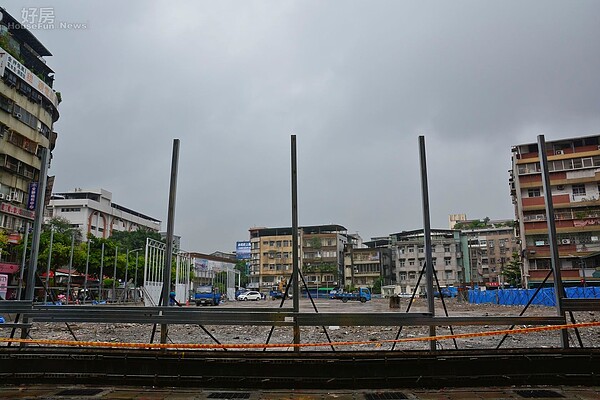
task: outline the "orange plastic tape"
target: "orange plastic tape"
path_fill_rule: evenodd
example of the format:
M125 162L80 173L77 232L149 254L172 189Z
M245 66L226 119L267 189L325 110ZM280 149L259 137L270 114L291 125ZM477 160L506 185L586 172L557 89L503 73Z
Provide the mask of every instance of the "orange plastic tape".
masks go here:
M307 343L293 344L289 343L283 344L272 343L266 344L209 344L175 343L164 344L152 343L89 342L60 340L45 340L10 338L0 338L0 342L9 343L22 343L44 345L55 345L66 346L89 347L125 348L148 349L242 349L265 348L310 347L337 346L370 345L378 347L385 343L400 343L405 342L428 341L436 340L436 341L477 337L494 336L508 334L527 334L537 332L600 326L600 322L594 322L546 326L488 331L484 332L409 338L395 339L387 339L376 341L355 341L333 342Z

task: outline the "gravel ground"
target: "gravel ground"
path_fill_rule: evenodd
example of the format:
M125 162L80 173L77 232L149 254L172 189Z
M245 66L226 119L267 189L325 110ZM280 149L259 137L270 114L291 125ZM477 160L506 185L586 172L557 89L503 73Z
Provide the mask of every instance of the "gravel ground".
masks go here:
M149 343L153 326L127 323L112 324L70 323L70 327L79 341L95 341ZM336 350L355 350L370 351L391 349L390 342L379 345L373 342L395 339L400 327L348 326L330 326L325 328L332 342L371 342L367 344L336 346ZM220 343L229 344L265 343L271 327L265 326L204 326ZM357 302L343 303L337 300L317 299L315 302L319 312L363 312L367 313L390 312L405 312L409 299L401 299L401 309L390 309L388 299L375 299L364 304ZM449 316L518 316L523 306L502 306L490 304L472 304L446 298ZM537 348L560 347L559 331L509 335L502 348ZM198 325L169 325L169 340L175 343L215 343ZM74 340L64 323L36 323L31 330L31 337L35 339L45 339ZM501 335L457 339L458 349L478 349L495 348L501 339ZM323 327L301 327L301 343L317 343L328 342ZM600 347L600 327L588 327L578 329L585 347ZM217 306L221 308L262 308L279 306L279 301L266 300L255 302L228 302ZM293 343L293 333L291 327L276 327L273 332L270 343ZM505 329L509 326L454 326L453 330L455 334L482 332ZM402 329L400 338L415 338L428 336L428 327L408 327ZM530 306L524 316L556 316L555 307ZM412 350L429 350L429 342L415 342L398 343L395 349ZM576 322L598 322L599 312L579 312L574 314ZM426 299L416 299L411 308L411 312L427 312ZM301 312L314 312L309 300L301 299L300 304ZM452 340L438 341L438 348L447 349L455 348ZM437 335L450 335L450 327L436 327ZM440 300L436 299L436 315L445 315ZM570 342L573 347L578 347L574 331L569 330ZM306 348L308 350L331 350L330 346ZM155 343L159 340L161 328L157 328ZM290 301L284 305L291 308ZM0 332L4 336L9 336L4 332Z

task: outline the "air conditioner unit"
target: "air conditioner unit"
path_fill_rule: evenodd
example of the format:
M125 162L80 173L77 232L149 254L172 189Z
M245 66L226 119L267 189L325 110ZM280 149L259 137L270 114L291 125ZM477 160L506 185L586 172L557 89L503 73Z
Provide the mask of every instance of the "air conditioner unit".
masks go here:
M564 151L562 150L556 150L555 153L557 155L563 155L564 153Z
M5 196L3 193L0 193L0 200L3 200Z
M560 191L564 190L564 185L557 185L557 190L562 190Z
M3 198L7 201L12 201L12 200L11 196L7 195Z
M20 120L22 117L23 116L19 113L14 113L13 116L18 119Z
M571 243L570 239L562 239L561 242L563 245L567 245Z

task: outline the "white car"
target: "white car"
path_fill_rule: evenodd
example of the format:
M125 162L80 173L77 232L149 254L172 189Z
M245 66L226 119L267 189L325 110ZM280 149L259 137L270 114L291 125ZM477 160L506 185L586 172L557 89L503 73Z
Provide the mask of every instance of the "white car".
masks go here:
M262 297L260 293L256 291L249 291L239 295L237 299L240 301L255 300L255 301L260 300L261 300Z

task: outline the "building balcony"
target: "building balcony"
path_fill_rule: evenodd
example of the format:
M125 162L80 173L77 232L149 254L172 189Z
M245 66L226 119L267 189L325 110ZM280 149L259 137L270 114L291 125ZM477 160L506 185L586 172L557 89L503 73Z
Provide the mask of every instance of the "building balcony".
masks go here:
M537 210L541 210L545 209L545 199L542 195L537 197L531 197L523 198L522 201L523 211ZM571 200L571 194L562 194L560 195L553 195L552 198L553 205L556 207L560 207L561 205L565 205L570 206Z

